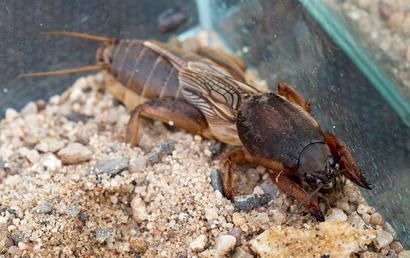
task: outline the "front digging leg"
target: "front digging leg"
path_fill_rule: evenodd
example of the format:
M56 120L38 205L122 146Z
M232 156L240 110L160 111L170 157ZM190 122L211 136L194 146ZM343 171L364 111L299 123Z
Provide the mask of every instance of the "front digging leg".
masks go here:
M281 190L285 193L293 197L311 212L313 216L315 216L318 221L323 222L325 218L320 210L318 203L312 199L308 198L309 193L302 188L297 182L292 179L287 175L279 171L270 170L270 176L272 180L278 187Z
M225 197L233 201L234 193L234 187L233 172L232 168L233 164L257 163L269 169L271 179L278 187L283 192L294 197L299 202L303 202L303 206L307 208L317 219L319 221L324 221L324 217L319 208L319 206L316 201L308 198L309 194L295 181L289 176L293 174L289 170L283 167L282 163L252 156L244 149L234 149L224 155L222 168L224 175L224 189Z
M339 162L339 170L342 171L343 175L358 185L364 188L371 190L372 188L371 184L368 183L365 178L357 167L357 165L355 161L347 147L342 141L335 136L329 133L325 133L324 135L326 143L330 150L333 157L338 164Z

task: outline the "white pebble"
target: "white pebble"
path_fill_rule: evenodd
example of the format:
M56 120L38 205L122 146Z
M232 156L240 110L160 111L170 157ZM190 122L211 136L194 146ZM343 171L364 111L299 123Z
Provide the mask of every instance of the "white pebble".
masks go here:
M362 215L366 214L370 214L374 213L374 208L370 207L370 206L363 204L359 204L358 209L357 207L357 212Z
M37 105L35 103L31 101L32 102L27 103L25 107L21 110L21 113L26 115L29 114L34 114L38 112Z
M146 166L147 160L145 156L140 156L136 158L131 158L130 161L129 168L132 173L139 172L143 170Z
M341 221L345 221L347 220L347 216L342 210L337 208L332 208L334 209L331 209L328 216L326 216L326 221L337 220Z
M380 249L385 247L389 245L393 240L393 236L388 232L384 230L379 229L378 231L377 229L377 237L374 241L374 243L377 249Z
M269 213L270 213L272 217L274 222L277 224L281 224L285 222L286 221L286 217L285 213L281 211L278 209L272 209L274 210L270 210Z
M205 215L207 220L210 221L218 219L218 214L216 208L209 208L211 209L206 209L206 213Z
M227 254L235 247L236 243L236 239L234 236L228 235L220 235L216 240L216 250L219 255L225 255Z
M193 252L198 252L203 251L207 242L207 236L204 234L202 234L190 243L190 247Z
M260 222L261 223L267 223L269 222L269 218L267 213L265 212L261 212L263 213L259 213L258 218L258 219Z
M55 171L61 168L62 167L62 163L55 155L50 153L50 154L45 155L41 160L41 164L46 167L47 167L47 170L54 171Z
M131 202L131 205L133 217L137 222L141 222L147 219L148 217L147 211L146 210L146 206L143 200L139 197L135 197Z
M49 137L48 137L44 139L38 144L37 144L35 148L40 151L43 152L55 152L59 150L64 147L64 142L55 138Z
M15 109L11 108L7 108L5 112L5 116L6 120L12 120L18 116L18 112Z
M23 147L19 149L19 153L26 158L32 163L34 163L38 161L40 157L39 152L38 154L37 150L29 150L28 148L24 147Z

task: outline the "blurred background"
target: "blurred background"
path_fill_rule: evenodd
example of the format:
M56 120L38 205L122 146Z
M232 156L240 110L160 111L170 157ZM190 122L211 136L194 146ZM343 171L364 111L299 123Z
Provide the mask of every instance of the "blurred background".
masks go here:
M267 81L270 88L275 91L278 81L285 81L293 85L312 105L312 114L319 122L323 130L335 134L348 145L359 165L370 168L363 169L364 174L374 186L374 190L362 192L366 199L396 230L399 238L406 248L410 248L409 226L410 206L410 113L409 109L410 75L410 3L406 0L385 1L343 0L292 0L282 1L260 0L237 1L231 0L203 0L193 1L173 0L106 1L96 0L83 1L75 0L69 1L59 0L22 1L0 0L0 118L7 108L21 109L28 101L48 98L63 91L85 73L41 77L17 78L21 73L49 71L95 64L95 52L99 44L87 40L56 35L40 35L41 31L65 30L121 39L154 39L165 41L176 34L181 38L196 34L200 27L217 33L227 50L240 56L247 66L257 70L261 78ZM167 28L170 32L164 33L163 21L167 25L174 23L174 28ZM175 19L170 23L169 16Z

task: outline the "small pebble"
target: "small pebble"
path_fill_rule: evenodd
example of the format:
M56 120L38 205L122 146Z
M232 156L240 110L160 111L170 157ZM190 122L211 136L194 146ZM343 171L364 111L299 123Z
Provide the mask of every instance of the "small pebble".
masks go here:
M90 160L92 156L92 152L85 146L79 143L69 143L66 147L60 150L57 154L60 158L64 165L65 164L72 164Z
M398 241L394 241L390 244L390 248L397 254L398 254L403 251L404 248L402 244Z
M52 212L54 208L53 204L48 202L44 202L46 203L41 203L37 205L37 206L33 208L33 211L38 214L48 214Z
M147 249L147 245L145 241L146 240L141 239L133 238L130 241L130 245L131 249L138 253L143 252Z
M253 209L262 205L266 204L271 198L268 194L261 194L263 195L255 194L251 194L247 195L240 195L234 196L234 203L236 207L237 208L241 210L248 210Z
M45 169L51 171L55 171L61 168L62 166L62 162L53 154L50 153L46 155L41 159L41 163Z
M345 212L350 213L350 207L348 201L347 201L343 199L338 199L336 203L336 207L344 211Z
M139 156L136 158L132 158L131 157L129 166L130 172L134 173L139 172L144 170L142 169L145 169L147 161L146 157L144 156Z
M326 220L330 220L328 221L334 220L345 221L347 220L347 216L342 210L337 208L334 208L328 211L329 215L327 217L326 215Z
M349 202L353 203L354 204L359 204L360 200L358 193L356 191L348 189L345 193L349 200Z
M246 220L240 213L236 212L232 214L232 220L235 225L236 226L240 227L246 223L247 222Z
M216 141L215 144L214 143L210 150L212 154L213 155L217 155L221 153L224 147L224 144L222 142Z
M396 239L397 235L397 234L394 228L387 222L386 221L383 225L383 229L390 233L393 237L393 239Z
M357 207L357 212L362 215L367 214L371 214L369 215L373 214L375 209L374 208L369 206L365 204L359 204L358 209Z
M65 146L64 142L55 138L47 137L48 138L44 138L40 143L38 143L35 147L38 151L46 153L47 152L55 152L59 150Z
M278 190L279 190L277 186L273 183L270 177L267 177L260 186L264 193L268 195L272 198L277 195Z
M385 247L389 245L393 240L393 236L388 232L384 230L378 229L377 231L376 229L377 235L376 239L373 241L376 247L376 248L380 250L380 249Z
M236 239L236 246L238 246L242 243L241 242L242 231L240 227L235 227L231 229L228 233L228 235L234 236Z
M129 168L129 160L131 160L127 157L121 157L121 158L106 160L100 161L95 164L95 165L91 166L89 172L93 172L98 174L105 173L111 175L111 176L116 175L121 172Z
M37 107L38 111L40 111L44 110L47 104L44 100L40 99L35 102Z
M159 144L153 148L149 154L148 159L149 162L152 163L158 163L163 155L167 154L171 154L173 149L174 149L174 146L172 142L167 142L165 143Z
M69 206L68 208L67 206L66 213L66 214L71 216L72 217L76 217L80 212L80 207L76 206Z
M274 210L270 210L269 213L270 214L272 218L275 223L276 224L280 224L285 223L287 217L286 214L278 209L272 209Z
M348 222L354 226L354 227L359 228L363 228L365 226L365 222L363 220L360 215L359 215L355 212L354 212L348 217L347 222Z
M23 237L22 235L14 234L16 235L12 235L11 237L14 243L14 245L16 245L17 247L18 243L21 243L19 242L23 241Z
M7 108L5 112L5 116L6 120L12 120L17 117L19 113L14 109L12 108Z
M38 112L37 106L36 103L31 101L32 102L27 103L26 105L21 111L22 114L26 115L30 114L34 114Z
M26 158L32 163L36 163L40 158L40 156L38 152L34 149L31 150L25 147L23 147L19 149L20 154L24 156Z
M223 185L223 174L220 170L216 169L214 170L212 170L210 174L211 185L213 188L213 189L218 191L222 193L220 194L224 194Z
M144 201L139 197L135 197L131 202L131 205L133 217L134 218L136 222L141 222L147 219L148 218L148 214L146 210L146 206Z
M32 251L34 247L34 244L29 242L20 242L19 241L18 246L19 249L25 251L23 250Z
M236 243L236 239L234 236L228 235L220 235L216 240L216 246L215 248L218 254L221 255L226 255L235 247Z
M207 236L204 234L202 234L190 243L190 247L193 252L199 252L203 251L207 242Z
M110 236L110 232L106 229L102 228L97 228L95 231L97 241L100 243L102 243Z
M376 212L376 213L373 214L370 218L370 223L373 225L382 225L383 223L383 218L380 214Z
M91 117L81 113L77 112L72 112L64 116L70 121L72 121L76 123L82 121L80 122L86 123L88 119L92 118Z
M369 224L370 222L370 215L366 213L365 214L361 214L363 215L361 216L363 220L366 224Z

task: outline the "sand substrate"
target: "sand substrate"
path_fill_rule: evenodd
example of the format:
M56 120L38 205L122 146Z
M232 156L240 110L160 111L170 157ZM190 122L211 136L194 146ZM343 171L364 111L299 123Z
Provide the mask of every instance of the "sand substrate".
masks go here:
M347 257L352 254L362 257L395 256L407 254L395 237L395 232L373 208L369 207L349 181L345 186L345 195L338 199L329 196L330 204L322 201L321 206L326 215L326 222L318 223L306 210L276 188L262 166L236 167L236 187L240 196L233 204L216 189L221 189L219 168L221 152L230 149L213 140L207 140L157 121L143 120L140 129L140 145L133 148L124 143L124 131L130 112L105 89L101 73L81 78L61 96L53 96L47 104L43 101L30 102L19 112L9 108L0 124L0 256L72 256L95 257L105 256L178 257L210 257L229 255L236 257L277 256Z

